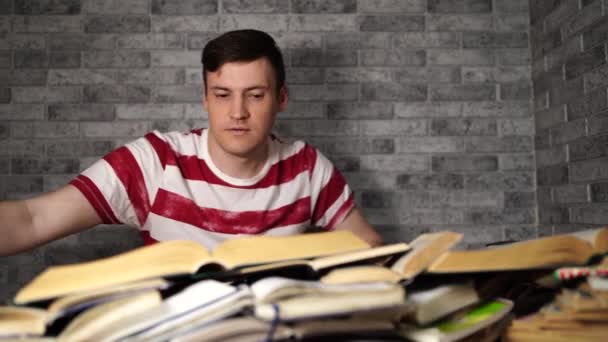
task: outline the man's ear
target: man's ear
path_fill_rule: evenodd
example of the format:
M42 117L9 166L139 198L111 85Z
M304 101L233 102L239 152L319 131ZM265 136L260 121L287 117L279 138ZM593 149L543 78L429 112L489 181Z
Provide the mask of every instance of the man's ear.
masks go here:
M286 86L284 86L279 90L278 99L279 100L278 107L278 111L281 112L287 109L288 99L288 90Z

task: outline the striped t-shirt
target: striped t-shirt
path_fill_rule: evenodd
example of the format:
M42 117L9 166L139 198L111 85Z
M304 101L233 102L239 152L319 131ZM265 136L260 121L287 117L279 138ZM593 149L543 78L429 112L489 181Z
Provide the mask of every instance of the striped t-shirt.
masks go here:
M198 129L188 133L172 132L168 133L152 132L111 152L84 171L70 183L80 190L92 205L105 224L125 223L139 228L147 244L159 241L181 239L196 240L211 249L222 241L240 234L290 235L300 233L313 225L330 230L340 223L354 206L353 195L344 178L325 156L311 146L301 141L287 143L269 136L269 157L261 171L254 177L247 179L234 178L225 174L215 166L208 153L206 129Z

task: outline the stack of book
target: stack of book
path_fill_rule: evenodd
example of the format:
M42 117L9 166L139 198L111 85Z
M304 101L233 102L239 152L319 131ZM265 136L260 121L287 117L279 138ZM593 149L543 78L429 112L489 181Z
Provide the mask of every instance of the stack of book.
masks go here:
M48 268L19 291L10 306L0 307L0 338L36 341L226 341L360 340L366 338L377 340L450 341L493 341L500 337L518 341L534 336L540 341L551 340L553 331L586 331L593 337L608 331L603 325L608 317L607 279L599 262L608 250L608 227L579 234L562 235L472 250L458 250L462 234L448 231L424 234L414 240L372 248L347 230L285 237L254 236L226 241L211 252L191 241L167 241L96 261ZM577 273L577 279L558 281L550 277L558 268L584 265L587 272Z

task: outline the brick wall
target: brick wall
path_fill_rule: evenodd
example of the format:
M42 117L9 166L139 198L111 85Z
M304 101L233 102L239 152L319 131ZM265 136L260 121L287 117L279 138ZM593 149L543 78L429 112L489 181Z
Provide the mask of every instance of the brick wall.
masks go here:
M607 93L608 79L608 66L606 62L606 44L608 40L608 21L606 17L606 1L599 0L567 1L530 1L532 72L534 87L534 102L537 178L538 190L539 234L551 234L608 223L608 115Z
M0 0L0 199L18 198L57 188L104 153L152 129L183 130L205 125L206 116L200 105L201 81L199 58L202 46L219 32L243 28L256 28L270 31L285 51L291 100L288 112L281 114L276 129L281 135L304 138L319 147L345 174L356 193L356 201L388 241L409 240L423 232L448 228L466 233L466 242L473 245L496 240L536 237L535 169L533 152L534 122L531 107L528 0L105 0ZM0 260L0 298L7 296L47 265L95 258L136 246L139 240L126 229L103 227L65 239L23 255Z

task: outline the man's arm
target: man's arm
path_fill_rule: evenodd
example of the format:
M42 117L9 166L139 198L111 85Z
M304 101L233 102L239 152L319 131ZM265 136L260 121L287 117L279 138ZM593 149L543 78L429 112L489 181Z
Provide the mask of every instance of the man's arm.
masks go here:
M36 247L45 243L89 228L102 222L92 206L80 191L71 185L66 185L61 189L32 198L23 200L0 202L0 255L6 255L15 254Z
M364 240L368 243L373 247L383 245L383 239L369 223L357 208L354 208L341 223L336 226L336 230L342 229L350 231Z

